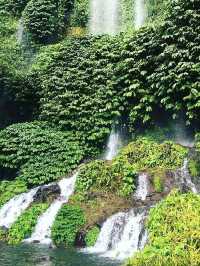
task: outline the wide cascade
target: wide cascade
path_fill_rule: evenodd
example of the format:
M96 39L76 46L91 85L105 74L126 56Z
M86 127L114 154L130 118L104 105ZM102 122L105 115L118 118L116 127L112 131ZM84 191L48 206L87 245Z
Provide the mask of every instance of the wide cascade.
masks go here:
M34 200L34 196L36 193L38 189L39 188L35 188L26 193L22 193L22 194L16 196L6 203L0 210L0 227L3 227L10 228L10 227L17 219L23 212L23 211L27 209L33 201Z
M90 252L101 253L102 256L113 258L121 260L126 258L130 256L145 244L147 242L141 238L146 238L146 234L143 234L144 224L144 219L146 214L146 210L138 210L137 212L134 210L132 210L128 212L122 212L114 215L107 220L103 225L98 239L94 247L88 249L86 250Z
M142 25L143 27L144 21L145 23L146 16L145 1L143 0L136 0L135 3L135 25L136 29L139 29Z
M50 245L52 244L51 235L51 228L55 220L56 216L62 205L68 201L70 196L72 195L74 191L77 174L77 173L70 178L65 178L63 179L58 183L60 187L61 191L60 197L56 199L47 210L46 212L39 217L37 224L33 233L31 237L30 238L25 240L27 242L37 242L37 243Z
M94 35L105 34L115 35L118 31L119 25L119 0L90 0L90 17L89 28L89 32Z

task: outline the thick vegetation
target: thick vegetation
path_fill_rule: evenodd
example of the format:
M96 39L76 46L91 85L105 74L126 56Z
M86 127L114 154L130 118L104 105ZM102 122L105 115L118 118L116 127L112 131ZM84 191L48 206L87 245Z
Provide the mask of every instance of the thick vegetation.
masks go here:
M27 187L25 183L25 182L16 180L18 181L1 181L0 184L0 207L1 207L12 198L17 195L23 193L27 191Z
M59 212L55 222L52 229L52 238L53 240L56 245L73 246L75 243L76 235L79 230L83 227L86 221L85 218L84 213L80 207L78 206L64 205Z
M139 252L135 257L126 264L128 266L167 266L165 265L174 266L174 265L183 266L191 265L198 266L200 259L200 248L199 244L200 234L199 230L200 226L200 196L191 193L185 194L180 194L175 191L163 201L150 211L150 215L147 222L147 226L149 233L149 244L145 247L144 251Z
M33 38L37 41L41 43L48 43L52 42L61 38L65 32L66 25L69 20L70 11L72 7L72 0L60 0L56 1L48 0L31 0L26 7L24 11L24 15L23 17L25 26L28 30Z
M5 130L0 131L0 167L4 168L16 168L19 172L17 179L22 180L29 186L47 183L57 179L62 176L68 173L77 166L82 159L84 154L82 146L80 144L71 133L58 131L49 127L47 123L34 122L32 123L16 124L6 128Z
M120 151L119 155L111 162L109 162L98 160L85 165L81 168L77 180L77 185L76 190L80 192L84 192L96 190L100 190L113 192L121 196L127 197L131 195L135 188L137 173L144 171L149 171L155 174L155 185L157 190L161 190L161 184L159 184L158 168L163 170L162 172L169 170L174 170L181 167L184 159L187 155L188 152L186 148L169 141L160 144L152 140L145 138L138 138L137 140L131 143Z

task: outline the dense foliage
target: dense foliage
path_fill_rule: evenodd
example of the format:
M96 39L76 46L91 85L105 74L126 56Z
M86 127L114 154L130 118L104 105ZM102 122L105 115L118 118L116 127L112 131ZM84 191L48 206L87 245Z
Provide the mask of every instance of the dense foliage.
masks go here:
M159 168L165 170L174 170L182 166L184 158L186 157L188 152L186 148L169 141L160 144L150 139L144 138L138 138L137 140L131 143L120 151L119 155L112 162L108 162L101 160L94 161L82 167L77 178L77 183L76 190L79 191L84 192L92 190L99 190L110 191L122 196L129 196L133 193L135 186L137 173L144 171L150 171L155 174L154 182L157 191L162 190L162 183L161 185L159 175L162 171L158 173L157 169Z
M50 0L31 0L27 5L24 11L23 19L26 27L30 33L33 38L37 41L41 43L47 43L52 42L61 38L66 30L66 25L69 20L70 12L72 5L73 0L56 0L58 1Z
M0 167L15 168L19 170L18 180L24 180L29 186L47 183L57 179L62 176L67 174L79 164L83 157L84 152L82 147L72 134L67 132L63 132L50 128L46 123L35 122L31 123L15 124L1 131L0 132Z
M20 17L21 14L25 7L29 1L30 0L0 0L0 12L4 12L6 11L11 14L15 16Z
M57 246L61 245L68 246L72 246L75 244L75 240L76 236L79 231L84 225L86 221L85 218L83 210L78 206L66 205L64 205L59 212L52 228L52 238L54 242Z
M85 240L86 240L86 245L89 247L94 246L96 242L99 235L100 231L99 227L96 226L92 228L87 232Z
M0 184L0 207L1 207L12 198L17 195L23 193L27 191L27 188L25 182L16 180L18 181L1 181Z
M45 211L48 207L48 204L46 203L41 203L39 204L34 204L25 211L11 227L7 235L6 239L9 244L17 244L21 242L23 240L30 237L36 225L38 218L41 214L45 212Z
M199 229L200 227L200 196L191 193L185 194L180 194L175 191L169 196L154 208L150 210L150 215L148 219L147 226L149 233L149 242L143 251L140 252L125 265L130 266L167 266L165 265L174 266L174 265L181 266L193 265L195 266L199 265L200 257L199 243L200 235Z

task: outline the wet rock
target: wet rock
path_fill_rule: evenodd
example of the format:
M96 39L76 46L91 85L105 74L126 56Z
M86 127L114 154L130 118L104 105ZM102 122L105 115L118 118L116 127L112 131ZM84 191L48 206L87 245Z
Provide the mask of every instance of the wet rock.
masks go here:
M79 248L83 248L86 247L86 243L85 238L86 234L85 231L81 231L77 233L75 240L75 247Z
M37 192L34 196L34 202L46 202L48 199L53 200L59 196L61 192L60 188L58 184L52 184L50 185L46 185L39 188Z
M2 233L7 233L9 229L7 227L3 226L2 227L1 225L0 230L4 232Z

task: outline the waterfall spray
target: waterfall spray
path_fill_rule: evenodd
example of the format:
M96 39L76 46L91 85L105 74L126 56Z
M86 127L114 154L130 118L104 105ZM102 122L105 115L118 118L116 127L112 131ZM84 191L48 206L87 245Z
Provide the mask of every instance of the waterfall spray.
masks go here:
M119 26L119 0L90 0L90 15L89 28L89 32L94 35L107 34L113 35L117 34Z
M144 201L146 198L148 194L148 179L147 174L143 173L139 175L138 180L138 184L137 189L134 195L136 199L140 199Z
M145 4L144 0L135 0L135 28L138 29L142 26L143 26L144 23L146 18L146 11Z

